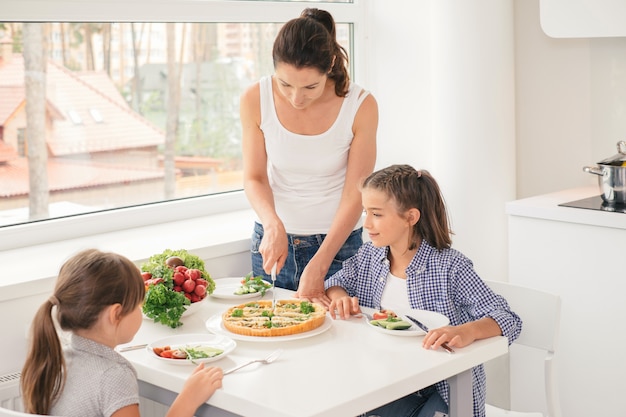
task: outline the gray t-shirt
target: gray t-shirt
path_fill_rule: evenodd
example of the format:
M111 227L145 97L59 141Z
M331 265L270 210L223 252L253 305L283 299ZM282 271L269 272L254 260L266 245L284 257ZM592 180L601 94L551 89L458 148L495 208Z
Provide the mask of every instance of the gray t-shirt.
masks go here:
M139 403L139 397L136 371L127 360L111 348L85 338L72 334L70 345L64 351L67 369L67 377L64 388L59 398L53 405L51 411L52 415L71 417L109 417L118 410L126 406Z

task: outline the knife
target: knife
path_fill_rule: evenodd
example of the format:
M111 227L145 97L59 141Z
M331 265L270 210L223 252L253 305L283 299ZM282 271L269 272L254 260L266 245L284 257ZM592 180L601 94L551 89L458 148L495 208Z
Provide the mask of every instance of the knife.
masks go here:
M117 349L118 352L123 352L135 350L142 349L148 346L147 344L142 344L138 345L122 347Z
M277 263L275 263L272 268L271 273L272 285L273 283L272 290L273 297L272 304L272 313L273 313L275 308L276 302L276 294L275 287L276 275Z
M407 315L406 317L416 324L419 328L428 333L429 331L428 327L418 320L413 317ZM443 348L448 352L452 354L452 353L456 353L455 352L445 341L441 346Z

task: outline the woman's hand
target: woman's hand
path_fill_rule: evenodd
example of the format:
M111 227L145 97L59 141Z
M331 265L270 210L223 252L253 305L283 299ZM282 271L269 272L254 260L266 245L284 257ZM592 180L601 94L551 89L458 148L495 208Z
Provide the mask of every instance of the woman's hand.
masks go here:
M357 297L349 297L348 295L332 300L329 307L329 312L332 318L336 320L337 316L341 319L349 319L351 315L359 314L361 312L359 304Z
M263 227L263 237L259 249L263 259L263 269L266 274L270 274L273 266L277 264L277 275L284 265L288 254L288 241L286 232L282 223L278 223L274 226Z

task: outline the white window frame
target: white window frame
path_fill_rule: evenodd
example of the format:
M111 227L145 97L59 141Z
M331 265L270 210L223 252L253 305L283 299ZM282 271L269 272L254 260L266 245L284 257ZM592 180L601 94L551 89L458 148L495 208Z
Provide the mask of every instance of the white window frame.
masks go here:
M270 22L285 21L298 16L305 7L316 7L329 11L338 23L353 23L351 52L351 61L354 69L355 81L365 77L366 67L362 59L366 34L365 16L368 0L355 0L349 3L262 1L164 0L2 0L2 21L72 21L76 22L101 21L208 22ZM0 251L29 247L63 240L80 238L153 225L162 225L165 220L172 222L250 209L243 190L227 193L156 203L8 226L0 228Z

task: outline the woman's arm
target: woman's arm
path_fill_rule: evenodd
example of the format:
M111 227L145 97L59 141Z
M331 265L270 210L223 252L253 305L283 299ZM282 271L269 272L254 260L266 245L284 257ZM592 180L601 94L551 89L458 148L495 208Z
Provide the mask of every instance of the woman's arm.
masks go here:
M259 249L263 257L263 268L266 273L270 273L272 267L276 262L279 271L283 267L287 254L287 241L285 228L275 209L273 193L271 189L267 175L267 158L264 135L260 128L261 117L260 104L260 88L258 83L245 91L241 97L240 106L240 114L242 129L243 175L244 190L249 201L263 225L264 231L264 236Z
M350 148L346 176L339 207L327 235L316 254L310 261L304 270L300 280L297 297L306 298L329 306L330 302L324 291L324 279L335 256L353 230L362 212L362 203L359 185L374 169L376 157L376 137L378 122L378 106L374 97L370 94L362 103L355 117L353 128L354 136Z

